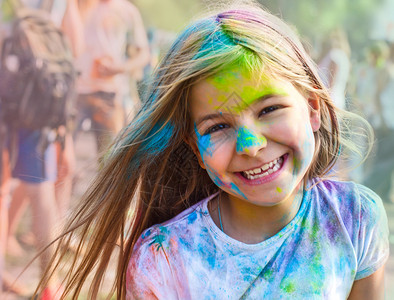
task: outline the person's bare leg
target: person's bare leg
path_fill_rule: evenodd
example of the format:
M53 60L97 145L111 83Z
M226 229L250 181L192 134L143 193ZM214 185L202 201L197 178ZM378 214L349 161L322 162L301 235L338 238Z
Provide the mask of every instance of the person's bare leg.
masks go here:
M54 238L57 227L56 221L57 219L57 212L55 200L55 195L54 182L49 181L41 183L28 183L24 182L25 187L31 201L32 213L33 231L36 237L37 245L37 249L40 250L49 244ZM52 246L45 250L40 257L40 267L42 272L44 271L54 251L54 247Z
M58 157L58 167L57 180L55 184L56 203L58 211L58 215L61 220L65 218L70 207L72 191L73 183L73 177L75 165L75 160L74 147L73 140L71 134L66 134L65 147L62 151L59 144L57 145Z
M15 233L18 226L20 222L22 216L26 210L28 204L28 200L24 184L22 182L18 182L18 184L13 192L9 209L8 214L8 225L7 248L7 253L15 256L19 256L23 255L23 250L20 245L16 238Z
M0 193L0 297L2 293L3 279L3 274L5 270L5 247L7 238L8 224L8 215L7 211L6 194L6 190L2 187L4 187L2 183Z
M11 176L8 163L8 157L7 153L3 153L3 180L0 185L0 297L5 291L14 293L18 295L22 295L26 294L24 287L19 284L15 282L15 278L11 274L6 271L5 266L5 254L7 246L8 234L9 233L8 228L9 221L8 218L8 202L10 195L10 181Z

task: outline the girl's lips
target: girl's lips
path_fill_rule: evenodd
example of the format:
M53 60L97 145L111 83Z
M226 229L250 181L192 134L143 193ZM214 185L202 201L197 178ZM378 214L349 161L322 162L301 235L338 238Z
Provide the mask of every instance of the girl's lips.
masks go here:
M242 182L248 185L258 185L266 183L275 179L280 175L283 170L284 165L287 163L288 158L288 154L286 154L281 157L283 160L282 165L281 163L280 168L272 173L259 178L251 179L249 179L243 176L241 172L235 172L235 175L242 180Z

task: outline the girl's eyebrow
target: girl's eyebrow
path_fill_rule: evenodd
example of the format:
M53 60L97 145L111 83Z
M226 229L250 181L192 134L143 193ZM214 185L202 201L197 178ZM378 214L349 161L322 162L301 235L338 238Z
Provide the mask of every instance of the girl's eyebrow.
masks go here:
M274 97L278 96L278 94L268 93L269 94L265 94L249 102L243 101L242 103L246 105L251 105L257 103L263 102L263 101L268 99Z
M223 112L219 111L215 113L208 114L200 118L195 122L196 126L200 125L203 122L208 120L217 119L222 117L225 115L233 116L233 113L238 113L245 109L251 105L262 102L271 98L287 95L287 94L283 92L281 93L268 93L256 98L249 102L242 100L231 108L232 112Z
M285 95L285 93L280 93L282 94L276 93L266 93L268 94L264 94L257 98L249 101L246 101L241 99L241 102L236 105L233 108L232 106L232 111L236 113L239 113L247 108L252 105L263 102L265 100L267 100L271 98L275 98L276 97Z
M231 115L231 113L221 112L218 111L217 113L208 114L198 119L195 124L198 126L203 122L209 120L222 118L224 114L225 115Z

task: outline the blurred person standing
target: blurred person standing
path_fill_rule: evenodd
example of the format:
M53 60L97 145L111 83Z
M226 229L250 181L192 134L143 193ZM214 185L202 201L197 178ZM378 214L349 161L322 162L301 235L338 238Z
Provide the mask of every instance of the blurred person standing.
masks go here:
M343 30L338 28L331 33L326 41L324 42L322 54L322 58L318 65L320 74L324 83L329 90L331 96L336 106L342 110L346 110L346 90L351 67L350 58L350 46L346 34Z
M323 82L328 89L335 106L341 110L347 110L347 104L346 97L351 65L350 59L351 51L347 36L344 30L340 28L337 28L331 32L323 44L321 58L318 65L318 70ZM352 172L350 172L350 166L354 160L357 160L352 152L342 153L336 163L336 165L332 170L332 174L339 178L349 180L352 176ZM350 154L351 158L344 158Z
M128 87L127 75L140 74L141 70L148 64L150 58L148 41L142 19L138 10L133 4L126 0L80 0L79 5L84 27L84 39L85 43L83 52L77 58L76 62L77 68L80 73L77 84L77 88L79 95L77 103L77 121L77 133L81 126L83 121L88 118L91 122L91 130L95 133L98 152L102 151L124 124L123 100ZM127 58L127 39L131 34L133 41L133 50Z
M385 41L374 41L368 48L366 54L367 62L360 66L357 72L356 93L359 108L362 110L374 128L377 142L374 156L365 169L365 174L363 183L377 192L385 202L390 200L390 191L392 182L394 165L394 158L392 154L392 149L394 142L394 124L392 116L394 112L393 100L394 90L393 63L389 61L390 51L389 47Z
M34 132L23 130L19 134L21 157L18 159L14 173L17 178L23 173L25 177L30 172L24 169L28 163L38 159L36 171L42 168L43 163L57 166L51 166L52 171L46 174L54 173L55 168L57 176L52 176L55 181L55 186L57 218L61 219L65 216L70 205L73 171L75 162L74 153L73 142L70 128L66 128L70 120L66 119L66 126L61 126L57 128L57 138L52 144L51 142L45 152L49 152L51 159L43 158L34 150L39 142L39 138L40 134L39 130ZM62 29L66 39L70 39L69 44L72 45L72 52L74 56L80 53L82 35L79 33L82 31L81 20L78 9L77 0L70 0L66 1L58 0L53 1L44 1L50 14L49 16L57 27ZM25 209L27 201L24 191L20 191L21 186L18 185L11 204L10 211L9 249L12 254L21 254L22 251L15 238L15 230ZM37 8L39 5L39 1L25 0L24 4L32 8ZM34 172L27 181L41 180L46 177ZM32 144L28 146L25 139L26 135L30 138ZM74 97L71 92L70 98ZM73 101L69 98L68 102ZM25 162L21 161L25 158Z
M54 231L59 223L59 219L64 215L68 205L67 198L71 190L71 185L68 195L66 195L66 178L69 182L73 160L73 149L71 135L66 132L65 125L61 125L56 128L57 139L55 140L44 132L46 127L40 129L20 126L9 120L5 120L6 126L10 127L10 133L16 128L15 135L17 137L15 165L12 169L12 176L18 180L17 185L13 193L9 211L8 251L15 255L22 251L13 235L27 204L31 204L32 210L33 231L36 245L39 249L49 244L53 237ZM53 25L46 21L51 15L36 11L24 11L23 4L28 8L39 8L40 1L27 0L22 2L9 0L9 6L15 10L15 15L18 19L24 12L34 20L35 15L44 17L45 21L39 26L48 26L46 35L54 34L58 39L48 41L51 45L45 44L46 49L53 48L58 49L60 43L65 52L70 52L64 44L62 35L56 25L60 26L61 23L73 23L69 25L67 33L74 32L69 38L73 40L74 50L78 47L78 33L82 27L78 25L77 4L77 0L60 1L52 1L51 5L57 8L58 15L64 15L63 21L52 15L56 24ZM55 87L64 89L65 101L69 102L73 87L64 85L65 81L58 81L60 73L53 75L57 83ZM52 250L50 246L41 258L40 267L44 269ZM11 47L8 57L4 57L5 62L22 51ZM53 295L53 287L49 285L46 295L50 300ZM68 61L64 58L60 61L65 67L68 62L72 68L72 60ZM23 62L28 65L33 62L23 60L20 66L23 71ZM29 98L45 97L33 93ZM30 41L36 44L42 42L40 39ZM48 115L47 119L55 119L54 115ZM64 145L63 149L55 149L60 145ZM26 84L34 79L28 77ZM47 66L53 66L49 60ZM64 124L62 119L57 124ZM55 189L55 182L59 183ZM65 109L59 107L59 111ZM51 93L50 88L47 93ZM42 102L38 101L37 105Z
M7 202L9 195L9 180L10 178L8 160L8 154L4 149L0 153L0 160L1 158L0 167L0 296L2 295L4 282L3 278L5 269L5 256L7 236L8 226L8 211ZM4 128L1 128L2 132ZM0 142L3 143L3 139ZM3 132L0 133L1 135Z
M382 75L383 76L381 86L378 87L382 90L381 91L378 96L378 107L381 111L381 123L376 132L378 142L377 147L377 159L380 163L377 172L381 180L379 184L379 188L377 191L381 193L381 197L386 201L394 203L394 157L392 153L392 149L394 146L394 117L393 119L394 111L394 42L391 45L387 44L387 51L384 57Z
M2 149L0 152L0 217L0 296L2 296L3 290L3 275L5 267L5 252L6 240L8 228L8 211L6 199L8 195L8 188L6 171L8 167L4 166L7 164L8 160L5 156L6 152ZM4 145L5 128L0 123L0 147L4 150L3 143ZM4 18L4 3L0 0L0 16L2 21ZM3 26L0 26L0 55L1 53L1 49L4 32L3 34ZM0 105L0 114L1 112L1 103Z
M361 111L373 127L378 130L382 125L382 111L379 99L381 93L388 82L389 76L386 64L389 54L389 49L387 45L384 41L375 41L366 49L365 56L365 60L359 63L355 71L355 80L354 87L355 99L354 99L356 107Z

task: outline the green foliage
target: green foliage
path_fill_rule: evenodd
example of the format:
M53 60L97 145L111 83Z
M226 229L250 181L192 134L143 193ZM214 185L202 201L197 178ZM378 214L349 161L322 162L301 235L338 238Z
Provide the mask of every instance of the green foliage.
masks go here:
M336 28L343 28L348 35L352 50L357 53L367 43L373 18L377 8L382 2L382 0L349 0L345 1L341 0L258 0L272 12L282 17L289 23L294 25L298 30L302 36L306 36L311 40L320 43Z
M324 39L328 37L330 32L338 28L343 28L348 35L353 55L360 56L364 47L369 41L369 37L374 15L377 9L384 0L274 0L257 0L273 13L281 17L288 23L296 28L300 35L313 44L318 45L322 43ZM147 27L151 26L165 30L178 32L195 18L208 6L217 2L213 0L186 0L182 1L178 0L132 0L140 9Z
M139 8L144 19L145 27L156 27L165 30L178 32L189 23L196 16L196 12L202 11L202 3L198 0L188 0L184 1L174 0L134 0L135 5Z

